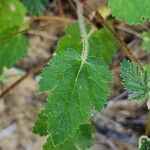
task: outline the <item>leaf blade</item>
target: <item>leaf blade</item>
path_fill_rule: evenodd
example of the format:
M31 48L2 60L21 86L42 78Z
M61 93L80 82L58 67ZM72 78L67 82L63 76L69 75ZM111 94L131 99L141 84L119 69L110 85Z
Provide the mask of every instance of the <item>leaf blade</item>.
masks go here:
M131 0L133 1L125 0L109 0L108 2L113 16L114 16L119 20L125 21L127 23L131 25L143 24L147 19L150 19L150 7L149 9L150 0L143 0L143 3L141 3L141 0ZM127 7L124 7L125 6Z
M92 109L95 107L98 110L102 110L105 103L108 97L108 85L111 80L111 76L107 66L103 62L98 59L92 57L88 59L86 63L82 67L80 73L79 72L82 61L78 52L74 51L65 51L59 55L54 58L49 65L43 70L42 74L42 78L39 84L40 84L41 88L40 88L42 92L47 91L49 94L47 104L46 102L44 113L48 116L48 133L51 135L55 145L59 143L64 141L70 137L74 136L75 133L81 124L84 124L90 118ZM92 72L94 67L95 74ZM91 76L92 80L88 80ZM66 72L66 67L68 69ZM93 91L90 89L93 88ZM100 75L103 74L105 75Z
M27 51L28 44L28 40L25 36L21 35L17 35L15 36L14 36L3 41L0 41L0 75L2 72L4 67L10 68L13 64L25 56Z
M138 68L139 67L135 65L129 61L124 59L121 64L121 76L123 85L125 88L126 89L131 93L132 93L131 97L129 97L137 100L142 100L148 98L148 96L149 86L148 88L149 77L146 71L145 70L143 74L142 71Z
M7 30L7 29L12 28L16 26L17 26L21 27L20 26L24 25L24 18L26 13L26 9L23 5L22 3L17 0L4 0L0 2L1 3L0 12L1 16L0 14L0 33Z

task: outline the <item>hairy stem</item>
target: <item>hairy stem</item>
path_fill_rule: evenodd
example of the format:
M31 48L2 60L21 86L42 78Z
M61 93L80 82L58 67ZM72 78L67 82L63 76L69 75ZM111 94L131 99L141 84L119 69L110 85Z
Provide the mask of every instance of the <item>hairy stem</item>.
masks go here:
M83 65L86 61L88 57L89 49L88 36L84 22L83 11L83 3L78 0L76 0L77 9L77 13L79 25L82 38L83 47L82 52L82 63Z

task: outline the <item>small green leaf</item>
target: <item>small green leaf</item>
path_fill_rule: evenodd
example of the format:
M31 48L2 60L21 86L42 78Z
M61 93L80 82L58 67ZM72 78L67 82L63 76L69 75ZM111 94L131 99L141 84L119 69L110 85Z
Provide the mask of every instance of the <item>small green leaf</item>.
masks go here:
M142 44L143 48L149 52L150 52L150 32L143 32L143 43Z
M48 0L23 0L23 2L28 9L30 13L30 14L34 15L38 15L36 16L41 15L42 15L46 8L45 9L47 2L48 4Z
M146 136L141 136L139 140L139 150L149 150L150 148L150 139Z
M47 131L47 121L48 117L45 115L44 115L43 111L39 113L38 116L38 117L33 128L33 133L38 134L42 136L46 136L48 134Z
M57 49L56 52L59 53L68 49L68 48L72 48L78 51L78 52L82 52L82 42L80 32L79 25L76 23L72 24L70 24L66 27L65 31L65 35L58 41Z
M26 10L19 0L3 0L1 1L0 2L0 74L2 73L3 69L3 67L10 67L17 61L25 56L27 50L28 42L26 37L22 35L17 35L13 36L10 34L18 32L25 22L24 19L26 12Z
M111 74L106 65L102 61L97 58L89 57L86 63L81 67L82 60L79 53L73 50L69 50L62 53L56 56L52 59L47 67L43 69L42 74L42 78L39 83L41 92L48 92L49 94L47 102L45 106L44 114L48 116L47 127L48 125L48 132L51 136L54 143L56 145L66 140L70 137L74 136L75 133L81 124L85 124L87 120L91 117L91 113L94 108L99 111L101 111L104 105L107 101L109 88L108 86L111 80Z
M142 2L141 4L141 0L109 0L108 3L109 1L109 6L111 10L113 16L114 16L119 20L125 21L127 23L131 25L139 24L143 24L147 19L150 19L150 0L142 0Z
M26 52L27 52L28 42L27 38L25 36L21 35L15 35L17 36L13 36L7 39L0 41L0 75L2 72L4 67L10 68L8 67L10 67L16 62L25 56Z
M117 49L117 45L113 36L108 30L104 29L99 29L101 30L97 30L90 35L89 38L89 47L90 45L89 51L89 55L92 56L94 56L103 59L105 63L110 64L112 63L112 59ZM79 27L78 24L75 23L75 24L68 25L65 31L65 35L59 40L57 50L56 52L59 53L68 49L68 48L72 48L76 50L80 53L82 52L82 39L80 33ZM88 32L90 29L88 26L87 28Z
M138 100L142 100L148 98L149 86L148 88L149 77L146 71L143 72L139 69L140 68L129 61L124 59L121 64L121 74L123 86L129 91L130 94L131 92L131 96L130 98Z
M91 56L96 56L104 60L105 63L110 64L112 63L112 59L117 49L117 45L115 40L112 34L107 30L103 28L103 29L98 30L96 31L90 36L89 41L91 50L90 52Z
M8 29L9 28L11 28L15 26L19 26L19 27L23 25L24 25L24 18L26 13L26 9L25 8L21 3L19 0L3 0L1 1L0 2L0 33Z
M70 150L86 150L86 149L91 147L93 143L93 139L92 136L94 129L89 125L81 125L80 128L74 136L63 143L59 144L58 146L54 147L52 141L50 137L48 137L47 141L43 146L43 150L67 150L65 149Z

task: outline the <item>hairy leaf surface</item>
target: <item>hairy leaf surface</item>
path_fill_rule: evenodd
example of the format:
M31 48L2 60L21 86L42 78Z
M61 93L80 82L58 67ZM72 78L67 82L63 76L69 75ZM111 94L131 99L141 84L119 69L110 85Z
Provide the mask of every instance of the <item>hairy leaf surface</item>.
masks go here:
M137 67L139 66L134 65L134 64L127 60L123 60L121 64L121 74L123 86L131 93L131 97L129 97L137 100L142 100L148 98L148 96L149 86L148 88L149 77L146 71L144 73Z
M80 31L79 26L77 23L73 23L75 24L71 24L67 26L65 30L65 34L59 41L57 46L57 50L56 52L58 53L68 49L68 48L72 48L79 52L82 52L82 43Z
M89 41L89 42L91 46L90 53L92 56L96 56L104 60L105 63L110 64L112 63L112 59L117 49L117 45L115 40L112 34L107 30L103 28L103 29L98 30L96 31L90 36Z
M44 114L48 116L48 133L51 134L52 139L55 145L61 142L63 142L70 137L73 136L81 124L84 124L90 118L91 112L94 108L99 111L101 111L108 98L108 89L109 91L108 85L111 80L111 74L106 65L102 61L97 58L92 57L88 58L87 62L81 66L82 61L79 53L73 50L69 50L62 53L52 59L47 67L43 69L42 74L42 78L39 83L41 92L48 92L49 94L47 102L45 106Z
M109 6L111 10L113 16L115 16L118 20L122 20L131 25L137 24L141 24L145 22L145 20L150 19L150 0L141 0L143 1L139 0L109 0L108 3L109 1Z
M99 29L101 30L97 30L90 34L89 39L89 47L90 45L89 51L89 55L92 56L94 56L103 59L105 63L110 64L112 63L112 59L117 49L117 46L114 38L113 37L113 36L108 30L104 29ZM72 48L76 50L81 53L82 51L82 39L80 33L79 27L78 24L72 24L68 26L67 27L65 31L65 35L59 40L57 49L57 53L59 53L68 49L68 48ZM90 30L87 26L87 30L89 31Z
M81 125L80 128L74 136L63 143L59 144L58 146L54 147L52 141L50 137L48 138L46 143L43 146L43 150L67 150L65 149L70 150L87 150L85 149L90 148L93 143L93 141L92 134L94 130L93 129L90 125Z

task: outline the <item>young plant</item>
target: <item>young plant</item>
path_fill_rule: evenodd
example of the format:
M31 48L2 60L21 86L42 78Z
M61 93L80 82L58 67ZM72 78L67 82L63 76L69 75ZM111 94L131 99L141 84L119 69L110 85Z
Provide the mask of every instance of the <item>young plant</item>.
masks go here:
M107 103L107 99L109 94L109 84L112 78L108 67L101 59L98 51L94 52L95 43L92 43L93 37L103 43L103 41L97 37L92 34L90 35L86 32L88 31L84 23L83 16L83 7L81 2L77 1L77 11L79 22L79 28L77 25L73 25L69 26L66 30L67 34L59 42L57 50L57 55L53 57L47 67L44 68L42 72L42 77L39 83L41 93L42 92L48 92L48 98L43 111L39 116L37 120L33 129L33 132L42 135L48 136L48 143L43 146L45 150L49 145L49 149L66 149L65 145L67 144L72 146L68 149L71 150L84 149L89 147L89 143L84 146L85 136L83 133L85 133L91 137L90 133L91 128L89 122L92 115L92 110L95 109L99 111L103 110L103 106ZM109 38L110 33L106 31L105 33ZM109 39L113 40L112 35ZM79 29L80 29L81 34L80 38ZM45 121L42 120L45 115ZM84 137L82 141L81 136ZM109 57L112 59L112 56Z
M111 81L111 73L105 63L110 64L116 47L115 42L111 43L110 49L113 49L106 58L106 53L109 47L105 46L108 37L113 41L112 35L108 36L110 33L105 29L104 35L102 31L93 32L90 27L85 25L83 20L83 2L76 0L77 8L77 13L79 22L79 26L76 24L67 26L66 35L58 41L57 55L52 58L48 64L49 65L42 70L42 77L39 83L40 91L48 93L48 98L43 111L40 113L33 129L34 133L46 136L48 137L46 144L44 144L43 149L48 150L57 150L61 149L76 150L89 148L89 143L84 146L85 139L86 137L84 133L89 134L86 136L91 138L91 132L89 121L92 114L92 110L102 111L105 103L106 105L109 92L109 84ZM149 98L149 76L146 71L141 71L138 66L125 59L121 64L121 76L123 79L123 85L128 90L131 95L131 98L139 100ZM148 8L144 9L140 7L141 2L138 0L134 0L133 2L127 1L109 0L109 6L111 9L114 16L120 20L124 20L129 24L136 24L143 23L145 20L150 18L150 13ZM144 5L146 6L149 4L150 0L145 0ZM128 6L126 10L124 10L124 5ZM80 29L82 39L80 38L79 29ZM140 150L143 145L140 141ZM104 38L106 33L106 41Z

